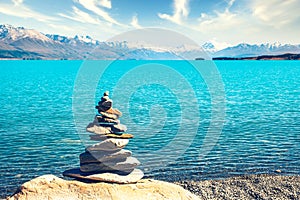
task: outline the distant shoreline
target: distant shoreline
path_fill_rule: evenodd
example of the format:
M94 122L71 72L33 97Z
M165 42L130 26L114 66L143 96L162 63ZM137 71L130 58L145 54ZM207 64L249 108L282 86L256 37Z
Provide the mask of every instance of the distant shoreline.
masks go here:
M296 54L286 53L288 54L276 55L265 55L250 57L218 57L212 59L214 60L300 60L300 54Z
M261 60L259 61L268 60L300 60L300 54L296 54L286 53L288 54L276 55L265 55L250 57L213 57L212 60L231 61L253 60ZM18 58L14 57L10 58L0 57L0 61L3 60L58 60L56 61L65 60L71 60L71 61L75 60L79 60L80 59L75 59L69 58L71 59L59 58L40 58L30 57ZM201 61L202 60L206 60L200 57L199 58L195 58L195 60ZM136 60L134 59L123 59L126 60ZM106 60L115 60L113 59L103 59ZM99 60L97 59L89 59L92 60Z

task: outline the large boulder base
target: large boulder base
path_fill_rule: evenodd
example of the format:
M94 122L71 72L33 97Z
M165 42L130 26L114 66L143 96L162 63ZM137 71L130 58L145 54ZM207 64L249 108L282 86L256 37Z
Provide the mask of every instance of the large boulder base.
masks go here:
M53 175L45 175L27 182L22 185L14 195L8 198L8 200L12 200L16 199L21 200L39 200L43 199L60 200L62 199L67 200L91 199L120 200L161 200L166 199L175 200L191 200L199 198L180 186L171 183L148 179L142 180L135 184L121 184L99 183L85 183L77 181L70 181L64 180Z

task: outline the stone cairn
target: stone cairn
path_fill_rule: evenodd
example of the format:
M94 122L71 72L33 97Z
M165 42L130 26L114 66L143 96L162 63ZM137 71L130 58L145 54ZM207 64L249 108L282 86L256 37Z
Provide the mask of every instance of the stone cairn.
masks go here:
M86 130L91 133L90 139L94 141L101 141L98 143L87 147L84 153L80 154L80 168L72 169L68 170L63 173L64 176L72 177L78 179L107 182L118 183L134 183L140 180L144 175L142 171L136 168L140 163L137 159L131 156L133 152L123 149L128 143L130 138L133 138L133 135L124 132L127 130L126 126L121 124L119 118L123 115L119 110L112 107L113 102L109 97L109 93L106 91L96 107L98 111L94 119L94 121L87 126Z

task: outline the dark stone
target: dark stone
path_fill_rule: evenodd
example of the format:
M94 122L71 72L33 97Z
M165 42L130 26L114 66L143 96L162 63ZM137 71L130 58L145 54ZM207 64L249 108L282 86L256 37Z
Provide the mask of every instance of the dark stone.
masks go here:
M110 100L107 100L101 103L101 106L105 108L107 108L107 110L111 108L112 106L113 101L109 99Z
M113 101L109 99L104 101L99 101L97 107L96 105L96 109L98 109L98 112L104 112L110 109L112 106Z
M100 103L102 103L109 100L109 97L107 96L103 96L102 98L101 96L101 100ZM98 102L98 104L99 104L99 103Z
M112 126L111 129L113 133L117 133L124 132L128 129L127 128L125 125L121 124L116 124Z
M105 91L103 95L104 96L109 96L109 91Z
M113 163L121 162L125 161L127 157L131 156L132 155L131 151L122 149L122 150L117 151L112 153L111 152L101 151L95 151L87 152L80 154L79 159L80 157L80 164L93 163L103 163L110 162L108 163L115 162Z

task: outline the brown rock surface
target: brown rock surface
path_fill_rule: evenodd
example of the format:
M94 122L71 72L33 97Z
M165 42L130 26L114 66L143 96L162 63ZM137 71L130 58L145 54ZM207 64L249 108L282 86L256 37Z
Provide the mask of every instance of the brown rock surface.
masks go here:
M106 113L118 115L116 116L120 117L122 116L122 112L115 108L110 108L110 109L106 111Z
M85 183L77 181L67 181L52 175L44 175L23 184L15 194L7 199L12 200L16 199L23 200L27 199L34 200L40 200L44 199L59 200L63 199L66 200L93 199L116 200L154 200L161 200L165 199L176 200L189 200L198 199L196 196L179 186L174 184L155 180L142 180L135 184L120 184L98 183Z

